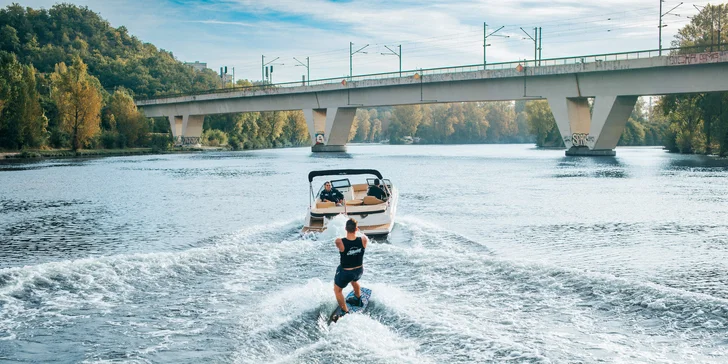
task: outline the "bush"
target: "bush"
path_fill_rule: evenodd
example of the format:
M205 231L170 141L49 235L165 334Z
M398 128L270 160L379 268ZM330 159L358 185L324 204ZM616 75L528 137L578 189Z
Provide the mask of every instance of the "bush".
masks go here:
M108 149L113 149L116 147L117 143L118 134L114 132L109 131L105 131L101 133L100 139L100 143L103 148Z
M151 147L154 152L168 151L172 147L173 143L173 138L168 134L164 134L154 133L150 134L149 143L149 147Z
M71 145L70 140L70 135L59 128L52 128L50 135L50 141L49 139L50 145L54 148L70 148Z
M228 144L233 150L239 150L244 149L244 142L240 140L240 139L237 135L233 135L229 137Z
M220 146L227 145L228 141L228 137L227 134L220 130L214 129L207 129L203 134L201 140L201 144L209 146Z

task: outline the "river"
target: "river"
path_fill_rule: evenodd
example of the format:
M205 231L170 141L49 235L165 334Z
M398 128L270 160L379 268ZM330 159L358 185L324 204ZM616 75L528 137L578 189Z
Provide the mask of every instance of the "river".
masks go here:
M311 155L310 148L0 163L0 362L257 363L463 363L508 361L518 363L726 363L728 355L728 161L708 157L676 155L652 148L619 148L617 158L565 157L563 150L541 150L525 145L412 146L351 145L348 154ZM308 171L335 168L377 168L399 188L400 199L394 232L367 248L362 285L373 289L371 309L327 327L324 317L334 309L333 276L338 261L333 229L318 236L299 236L308 203Z

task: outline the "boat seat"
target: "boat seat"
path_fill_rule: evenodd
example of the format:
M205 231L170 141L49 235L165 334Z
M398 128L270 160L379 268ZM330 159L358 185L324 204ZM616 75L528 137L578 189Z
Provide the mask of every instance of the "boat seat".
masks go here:
M336 207L336 205L334 202L328 201L320 201L316 202L316 208L327 208Z
M363 204L366 205L375 205L384 203L384 201L380 200L373 196L365 196L363 199Z
M364 183L362 184L356 184L352 185L352 188L354 192L368 191L368 184Z
M354 199L356 200L348 200L346 201L346 205L351 206L356 206L361 205L363 204L363 200L359 199Z

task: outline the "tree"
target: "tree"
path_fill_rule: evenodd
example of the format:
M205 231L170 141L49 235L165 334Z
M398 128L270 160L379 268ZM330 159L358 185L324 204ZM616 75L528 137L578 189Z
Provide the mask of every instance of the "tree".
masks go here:
M371 130L369 134L369 142L375 142L380 139L381 139L382 127L382 121L377 118L372 121L372 123Z
M667 145L671 151L677 151L688 154L705 152L705 137L703 131L702 111L699 107L699 100L704 96L700 94L681 94L667 96L663 98L662 107L665 114L671 121L667 137L672 140L668 141Z
M543 100L526 102L525 110L527 117L528 123L532 134L535 135L537 147L552 147L564 145L553 115L547 101Z
M512 140L518 132L518 126L516 123L515 110L512 102L492 102L485 105L485 116L489 123L488 136L487 141L492 143L507 142L512 141Z
M115 126L119 136L119 147L131 147L138 146L144 141L145 137L149 130L147 119L138 110L132 98L125 89L119 89L114 92L107 108L108 112L115 122Z
M370 117L369 112L365 109L358 109L356 115L357 120L358 118L357 125L358 127L355 134L354 140L359 142L363 142L368 141L368 139L371 127Z
M36 87L36 69L32 66L23 66L23 83L20 95L21 100L19 109L20 117L17 121L22 125L22 140L20 147L27 147L38 148L44 144L47 138L47 132L48 120L45 116L41 107L39 94Z
M9 25L4 25L0 30L0 50L5 51L11 53L17 53L20 49L20 40L17 33L17 30L13 27Z
M13 149L18 148L18 141L21 134L19 125L17 123L17 106L13 107L13 104L17 104L19 90L23 80L23 71L21 66L14 55L9 53L0 51L0 148L9 148Z
M393 108L392 116L393 122L397 121L400 125L399 133L401 133L400 137L407 136L412 136L416 135L417 128L422 120L422 116L421 107L418 105L406 105L402 106L397 106Z
M59 124L63 130L71 134L72 148L75 152L86 145L100 130L100 113L102 102L101 92L99 90L100 86L97 79L87 74L87 66L80 58L76 58L72 66L68 67L63 63L58 64L52 77L53 83L52 97L58 109Z
M45 143L47 122L40 104L40 97L36 87L36 73L34 67L21 65L13 54L0 51L0 148L17 149L28 147L38 147Z
M666 116L670 124L669 128L665 134L665 145L672 151L679 151L683 153L704 153L709 154L717 149L722 156L728 151L728 92L691 95L683 94L665 97L660 104L662 113ZM691 22L679 30L672 45L678 47L694 47L688 50L683 50L679 52L714 51L722 50L717 45L728 42L728 33L724 29L728 21L728 6L722 5L707 5L696 15L691 18Z

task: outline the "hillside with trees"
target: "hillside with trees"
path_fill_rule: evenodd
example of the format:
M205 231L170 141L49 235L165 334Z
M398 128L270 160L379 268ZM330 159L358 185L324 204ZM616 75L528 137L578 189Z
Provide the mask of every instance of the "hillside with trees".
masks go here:
M125 27L114 28L105 20L88 8L67 4L58 4L47 10L27 8L14 4L0 10L0 149L13 150L58 148L76 151L80 149L147 147L166 150L172 142L167 119L148 120L137 109L132 98L174 93L202 91L219 87L219 78L213 70L196 71L175 58L173 54L131 36ZM241 148L259 148L308 144L309 139L302 113L283 112L209 117L205 124L223 128L224 132L206 131L203 140L210 144L227 144Z
M122 26L115 28L89 8L60 3L47 10L27 8L14 4L0 10L0 149L11 150L57 148L64 149L150 147L163 150L170 146L169 122L165 119L147 119L136 109L133 99L164 94L207 90L219 87L219 76L212 70L197 71L176 59L172 53L143 42L133 36ZM409 105L358 110L350 134L350 141L402 143L408 137L418 138L422 143L532 143L546 147L563 147L563 142L547 101ZM663 145L674 152L728 155L728 93L674 95L658 98L654 108L647 108L641 98L632 114L619 141L619 145ZM206 116L202 144L243 149L308 145L310 138L302 111L290 111ZM720 32L720 24L728 23L728 6L708 5L679 32L672 46L702 46L704 51L719 51L718 43L728 43L728 32ZM253 85L248 80L240 80L238 86Z

